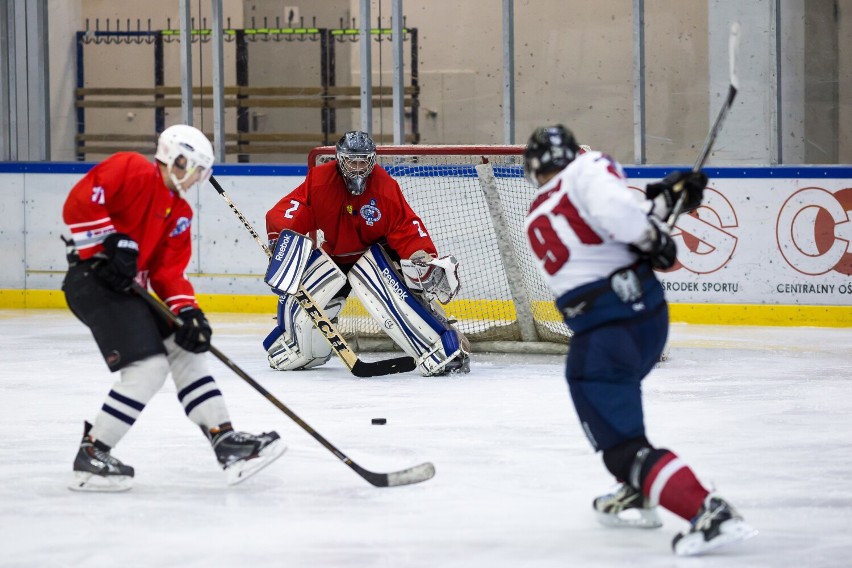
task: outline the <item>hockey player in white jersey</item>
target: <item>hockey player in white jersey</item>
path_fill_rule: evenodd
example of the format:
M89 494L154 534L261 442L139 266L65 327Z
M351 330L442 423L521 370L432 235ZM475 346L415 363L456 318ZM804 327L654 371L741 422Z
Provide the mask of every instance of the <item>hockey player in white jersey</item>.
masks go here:
M582 152L572 133L560 125L534 130L525 151L525 171L538 189L525 222L526 236L545 279L557 299L555 303L574 333L566 365L566 379L582 427L595 450L602 452L604 464L619 484L614 493L595 498L593 506L599 518L605 525L656 528L662 525L655 508L658 504L691 523L689 530L674 537L673 548L677 555L694 555L757 534L728 502L704 488L688 465L670 450L653 446L646 437L640 384L659 359L667 339L669 321L667 303L653 269L669 269L675 264L676 248L665 222L678 198L683 195L685 212L699 207L707 178L702 172L678 171L647 187L646 200L641 202L627 185L621 165L598 150Z

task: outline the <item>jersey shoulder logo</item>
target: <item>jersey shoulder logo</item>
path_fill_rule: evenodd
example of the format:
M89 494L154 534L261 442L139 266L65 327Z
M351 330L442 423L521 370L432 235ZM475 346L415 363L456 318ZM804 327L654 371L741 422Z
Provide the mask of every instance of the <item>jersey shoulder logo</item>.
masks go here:
M189 229L191 225L190 219L186 217L180 217L177 221L175 227L171 232L169 236L171 237L175 237L183 233Z
M375 222L379 221L382 215L380 210L376 206L376 199L371 199L369 204L363 205L360 209L360 214L365 220L367 225L372 226Z
M92 194L91 201L99 205L105 205L105 189L101 186L94 186L92 189Z

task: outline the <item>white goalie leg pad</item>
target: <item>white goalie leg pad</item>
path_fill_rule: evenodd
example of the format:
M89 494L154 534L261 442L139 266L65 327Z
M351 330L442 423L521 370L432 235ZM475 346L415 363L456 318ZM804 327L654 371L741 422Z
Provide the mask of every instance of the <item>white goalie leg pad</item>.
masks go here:
M442 374L452 368L467 370L467 349L463 349L463 336L435 314L410 291L380 245L373 245L352 268L348 277L354 291L368 312L403 351L417 361L419 371L425 376Z
M315 326L311 318L291 295L281 295L278 301L278 325L267 337L264 343L268 356L270 367L277 370L290 370L307 369L322 365L330 359L332 350L328 342ZM346 283L346 277L333 261L321 250L314 250L301 282L330 319L334 320L342 309L346 299L334 297Z

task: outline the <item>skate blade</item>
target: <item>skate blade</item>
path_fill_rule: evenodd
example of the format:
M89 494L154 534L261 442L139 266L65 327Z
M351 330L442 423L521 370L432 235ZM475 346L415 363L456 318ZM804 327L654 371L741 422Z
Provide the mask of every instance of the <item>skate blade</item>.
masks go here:
M88 472L83 472L75 471L73 477L72 481L68 486L69 490L84 492L122 492L130 490L132 486L133 477L129 476L103 476Z
M256 457L246 460L241 460L233 464L225 470L226 477L228 485L235 485L244 481L269 465L281 456L286 451L287 446L279 439L266 446Z
M674 551L677 556L698 556L727 545L742 542L757 535L758 531L741 520L731 519L721 525L719 535L710 541L705 541L702 533L691 533L683 537L678 541Z
M615 528L626 528L655 529L663 526L661 519L656 511L652 509L630 509L626 511L622 511L620 515L609 514L604 512L596 511L598 522L605 526Z

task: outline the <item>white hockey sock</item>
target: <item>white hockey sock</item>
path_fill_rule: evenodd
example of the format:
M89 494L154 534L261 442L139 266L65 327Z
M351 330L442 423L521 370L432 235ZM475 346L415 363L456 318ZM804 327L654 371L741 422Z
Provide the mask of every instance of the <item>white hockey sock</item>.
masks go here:
M209 371L205 352L197 355L176 346L173 336L164 341L167 351L173 379L177 389L177 396L190 420L207 431L231 420L220 390Z
M113 448L130 429L148 402L160 389L164 383L169 370L167 358L162 355L155 355L139 361L132 363L121 369L119 380L115 382L94 422L89 436Z

